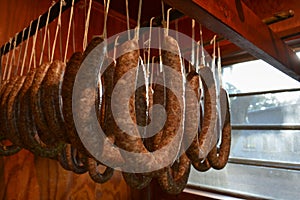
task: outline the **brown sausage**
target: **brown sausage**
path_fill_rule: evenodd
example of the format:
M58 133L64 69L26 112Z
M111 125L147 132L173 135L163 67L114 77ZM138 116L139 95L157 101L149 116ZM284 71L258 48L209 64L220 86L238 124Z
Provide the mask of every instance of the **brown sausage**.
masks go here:
M175 161L175 162L172 166L167 168L165 172L163 173L157 178L160 185L162 189L166 192L170 194L177 194L181 193L186 186L188 179L190 171L191 163L185 153L184 153L180 156L179 161Z
M22 141L26 149L30 150L34 154L39 156L51 158L56 158L57 154L60 152L63 147L63 144L57 142L54 146L49 146L45 144L41 140L39 136L41 134L37 128L34 120L31 108L30 100L31 94L32 84L36 76L37 69L32 69L27 75L23 85L17 97L17 106L19 110L18 127Z
M18 109L16 105L17 104L16 99L17 96L19 92L22 87L26 77L24 76L20 77L19 77L8 97L7 102L7 106L5 106L4 111L6 114L7 124L8 132L8 136L11 141L16 145L20 146L21 147L23 146L21 140L19 131L17 126L18 120Z
M182 108L186 105L181 105L174 93L170 89L166 89L166 100L167 100L166 104L167 118L163 129L163 133L158 133L156 137L161 139L154 140L155 149L159 149L165 146L171 142L177 134L183 135L183 119L184 112L183 114L184 109ZM183 78L184 78L182 66L179 49L177 42L175 39L169 36L165 36L164 41L165 49L171 50L169 51L162 50L162 61L165 66L168 66L175 70L180 75L173 77L175 75L168 73L165 74L165 81L168 85L172 85L178 92L182 98L180 102L184 102L183 97L184 99L184 82ZM179 152L180 145L181 141L176 141L178 145L173 145L171 152Z
M155 148L160 148L166 145L178 134L183 135L183 130L185 110L185 104L181 105L174 93L168 89L166 91L166 105L167 117L165 125L163 129L163 133L157 137L154 141ZM184 152L179 158L179 162L175 161L173 165L168 167L159 175L157 179L163 190L171 194L177 194L181 192L186 186L190 170L191 163ZM163 45L166 50L162 50L162 61L164 65L170 67L180 74L176 80L175 79L174 75L166 73L165 76L165 82L173 85L176 90L180 92L179 97L185 98L184 85L184 76L183 67L180 54L179 48L176 40L169 36L165 36ZM181 143L180 139L177 147L175 144L173 148L177 148L177 152L179 153ZM182 98L182 104L184 101Z
M218 148L216 144L214 147L208 155L208 158L211 165L214 169L220 169L224 168L228 161L230 151L231 141L231 129L229 99L228 95L225 89L221 88L220 91L220 99L221 111L221 115L225 115L225 119L223 123L221 142L220 147L219 146ZM221 116L221 119L223 119L223 116Z
M123 49L126 53L119 57L117 61L117 64L114 75L114 85L116 85L118 81L121 88L127 89L131 91L135 90L135 80L125 80L119 81L124 74L130 70L135 69L138 65L139 54L139 50L133 50L138 48L138 43L135 39L130 41L128 41L121 45L121 49ZM130 127L132 131L131 135L135 135L138 137L133 137L119 128L117 124L114 124L114 131L116 135L116 144L120 147L127 151L131 152L140 153L146 153L149 151L145 147L142 140L139 136L139 133L136 126L132 126ZM128 117L123 115L123 111L121 106L116 105L116 113L114 113L115 121L118 117L120 122L122 120L123 126L127 126L131 124L130 120L136 123L135 104L134 96L131 97L128 103L128 99L126 97L119 95L118 101L129 104L130 114L131 119L126 118ZM140 162L135 160L128 160L126 161L132 163ZM136 72L132 72L132 77L136 77Z
M5 111L7 107L7 102L9 95L13 89L14 85L15 85L19 78L20 77L14 77L8 82L6 83L8 84L3 85L3 88L1 96L0 108L1 112L0 111L1 128L0 130L1 140L7 139L8 133L9 133L8 126L7 117ZM0 154L6 156L14 154L21 150L21 149L22 148L17 145L12 144L14 145L7 146L1 143Z
M61 96L61 88L62 80L66 65L63 62L56 60L51 65L48 70L46 75L43 80L40 87L41 103L42 110L44 114L46 122L49 128L49 132L52 137L56 138L56 141L68 142L68 138L65 132L65 123L62 114L61 110L62 108L62 104L60 100Z
M198 134L200 134L201 129L200 125L201 121L198 121L197 116L194 116L195 113L193 111L197 105L193 105L191 101L191 98L195 95L196 95L198 102L199 110L200 112L200 98L201 94L200 89L200 77L198 73L194 70L190 70L192 71L187 75L187 82L193 91L186 90L186 97L185 101L186 105L185 122L185 126L184 130L185 132L186 140L184 140L185 143L190 141L192 139L192 143L191 143L189 147L187 148L186 153L190 160L194 161L198 161L198 157L193 155L197 154L198 148ZM198 124L198 128L196 131L197 134L195 135L193 131L195 131L192 127L195 125L193 124ZM186 146L189 144L183 144ZM196 137L192 138L191 138L191 137L195 136Z
M207 156L207 155L213 147L217 142L218 138L216 137L215 130L217 124L217 120L216 99L217 99L216 94L216 84L211 69L207 67L202 67L204 68L200 68L200 72L201 80L203 85L204 93L204 115L203 124L199 140L199 156L201 160Z
M105 171L103 173L99 172L98 168L99 167L97 166L102 164L98 164L97 161L92 158L88 158L87 161L89 163L87 163L89 171L89 174L93 181L97 182L98 183L104 183L108 181L112 176L114 171L114 169L109 167L105 167Z
M64 155L68 164L70 170L77 174L82 174L88 171L88 169L86 165L82 165L81 161L76 159L76 148L72 147L72 145L68 144L66 144L64 150Z
M147 175L146 175L142 173L132 173L122 172L123 177L125 181L131 188L138 189L142 189L148 186L152 180L152 178Z
M82 54L79 52L75 52L72 56L67 64L65 73L63 79L62 90L63 112L64 119L66 123L67 129L67 134L70 141L69 142L81 152L91 157L92 156L86 149L82 143L79 137L74 123L73 114L72 103L73 89L76 76L82 62L91 51L99 44L104 40L100 37L96 37L92 39L92 40L88 45L84 53Z
M133 69L137 69L139 62L139 50L133 50L138 47L138 43L136 40L128 41L121 45L121 49L126 50L124 54L118 58L114 76L114 85L121 84L121 88L127 89L135 91L136 87L136 82L133 80L125 80L119 81L124 74ZM141 139L139 131L135 125L131 127L132 132L136 137L130 135L119 128L117 124L114 123L114 131L116 135L116 139L115 143L121 148L125 150L130 152L141 153L147 153L148 151L145 147L142 139ZM137 120L137 116L142 117L144 111L146 111L144 108L140 113L135 110L143 107L146 108L144 100L142 96L143 91L139 90L130 98L129 103L130 115L131 119L126 118L128 117L122 115L122 107L117 106L116 112L114 116L119 118L120 121L126 125L131 124L130 119L136 124ZM148 175L142 174L137 175L132 173L123 173L124 178L128 184L135 188L141 188L145 187L150 183L152 178ZM119 97L119 102L128 103L128 99L120 94ZM131 160L127 159L126 161L132 164L139 164L140 160ZM135 70L131 77L136 77L136 72ZM137 102L135 102L135 97L138 97ZM145 118L140 123L145 123ZM138 108L135 107L138 106Z
M63 114L67 131L66 132L67 135L69 140L72 145L79 149L79 151L83 152L87 154L86 150L82 144L76 130L73 117L72 102L73 89L76 75L80 67L83 58L81 52L75 52L71 57L68 62L66 68L63 79L62 90L62 94L61 92L63 104Z
M204 113L203 120L201 124L201 131L195 141L195 139L187 151L189 157L193 163L201 163L205 159L212 148L217 142L217 138L214 136L215 132L215 128L217 123L216 108L216 96L215 83L212 72L209 67L204 67L200 69L201 80L203 85L204 95Z
M45 63L36 69L36 71L35 76L30 89L30 102L32 113L34 118L34 122L38 131L39 131L39 136L44 143L49 145L53 145L58 142L57 141L54 136L50 133L45 117L45 113L43 111L41 106L43 99L41 99L41 85L43 80L46 75L51 63Z
M146 78L145 70L146 70L144 65L140 63L138 67L137 74L137 85L141 85L141 87L135 89L135 108L137 124L139 127L139 132L141 136L145 136L146 132L147 118L147 98L146 94L148 90L148 88L146 88L146 82L147 76Z

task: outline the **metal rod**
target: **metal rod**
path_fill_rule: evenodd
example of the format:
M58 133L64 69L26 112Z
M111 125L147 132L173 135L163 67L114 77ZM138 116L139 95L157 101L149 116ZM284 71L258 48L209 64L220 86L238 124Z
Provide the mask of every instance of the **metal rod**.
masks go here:
M254 159L233 158L232 158L229 158L228 163L237 164L247 165L254 166L264 167L281 169L290 170L295 170L299 171L300 169L300 164L298 163L282 162L270 161Z
M249 124L245 125L232 125L232 130L300 130L300 125L270 125L262 124L261 125L255 124L247 125Z
M300 88L292 88L288 89L280 89L276 90L262 91L255 92L241 93L229 94L229 97L237 97L252 96L257 95L272 94L286 92L293 92L300 91Z
M26 40L31 36L32 36L37 32L35 31L38 24L38 30L44 27L46 24L48 13L48 11L41 16L39 26L38 23L38 19L34 20L32 23L30 34L28 34L29 30L29 26L25 29L24 38L22 38L23 31L19 32L18 34L16 43L14 43L14 41L15 39L12 40L12 44L16 44L16 46L12 45L11 49L9 49L10 43L11 42L8 42L1 47L0 52L0 57L4 55L14 48L18 46L21 43ZM49 23L56 19L58 17L59 13L60 5L60 1L58 1L52 8L50 11L49 22ZM66 3L64 7L63 5L62 12L72 6L72 0L64 0ZM75 0L74 4L75 3L79 2L79 0Z

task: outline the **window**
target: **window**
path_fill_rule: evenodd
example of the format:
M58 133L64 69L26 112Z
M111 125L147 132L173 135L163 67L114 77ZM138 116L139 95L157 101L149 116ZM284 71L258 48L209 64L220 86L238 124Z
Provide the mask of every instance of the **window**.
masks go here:
M223 78L224 86L230 94L232 129L232 142L229 162L223 170L216 170L212 169L204 173L198 172L193 169L190 175L189 184L203 189L216 191L227 194L244 195L248 197L253 197L271 199L297 199L300 195L300 88L300 83L284 74L273 67L260 60L237 64L223 68Z

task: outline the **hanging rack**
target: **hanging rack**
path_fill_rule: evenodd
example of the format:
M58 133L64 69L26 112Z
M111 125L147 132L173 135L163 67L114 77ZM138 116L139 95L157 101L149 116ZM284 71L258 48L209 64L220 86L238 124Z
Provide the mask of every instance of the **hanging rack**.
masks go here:
M37 24L38 26L38 30L44 27L46 24L48 13L49 12L50 12L49 19L49 23L53 21L58 17L59 13L60 5L60 1L57 1L50 10L46 12L41 16L39 26L38 23L38 19L37 19L32 22L30 34L28 34L29 30L29 26L25 29L17 34L17 37L15 37L12 41L8 42L1 47L0 52L0 57L6 54L11 50L18 46L20 44L25 41L31 36L33 36L36 32ZM72 0L63 0L65 1L65 5L63 6L62 11L63 12L72 6ZM79 2L79 0L75 0L74 3L74 4L78 2ZM24 36L22 39L23 31L26 31L24 32ZM17 40L15 44L15 42L15 38L17 38ZM10 47L10 43L12 43L11 49Z

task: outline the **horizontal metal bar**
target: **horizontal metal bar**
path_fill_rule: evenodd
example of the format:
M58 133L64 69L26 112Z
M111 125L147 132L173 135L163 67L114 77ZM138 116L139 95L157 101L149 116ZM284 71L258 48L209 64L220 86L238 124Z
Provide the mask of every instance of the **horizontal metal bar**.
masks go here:
M232 130L300 130L300 125L269 125L261 124L263 125L254 124L252 125L232 125Z
M254 166L265 167L282 169L291 170L295 170L299 171L300 169L300 163L283 162L279 162L262 160L251 159L235 158L229 158L228 163L237 164L247 165Z
M288 89L283 89L273 90L263 91L253 92L243 93L239 93L229 94L229 97L236 97L251 96L259 95L270 94L278 93L287 92L291 92L300 91L300 88L292 88Z

